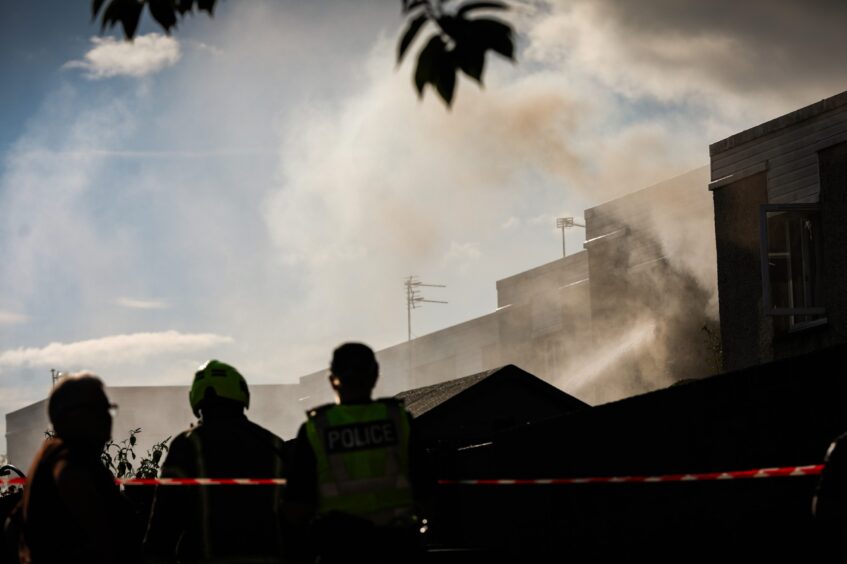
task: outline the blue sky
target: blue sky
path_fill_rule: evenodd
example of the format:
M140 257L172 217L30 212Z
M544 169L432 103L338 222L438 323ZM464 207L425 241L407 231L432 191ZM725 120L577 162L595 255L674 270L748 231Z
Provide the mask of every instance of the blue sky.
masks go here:
M496 305L495 280L557 258L561 244L554 220L708 162L707 143L844 89L842 5L823 2L711 3L707 12L692 4L649 1L633 14L629 3L610 0L539 1L517 4L510 17L518 32L519 64L489 56L485 89L463 80L452 113L430 94L419 102L411 86L409 61L396 70L393 52L402 21L397 3L225 1L213 19L200 15L185 21L170 39L146 21L133 45L97 32L84 1L1 2L0 17L0 253L0 382L3 413L44 397L49 387L49 369L97 371L110 385L146 385L187 382L195 366L210 356L230 360L254 382L289 382L324 365L333 345L351 337L383 348L405 339L404 277L412 274L449 287L437 295L451 304L416 311L414 330L418 335L493 311ZM580 232L569 233L570 252L578 251Z

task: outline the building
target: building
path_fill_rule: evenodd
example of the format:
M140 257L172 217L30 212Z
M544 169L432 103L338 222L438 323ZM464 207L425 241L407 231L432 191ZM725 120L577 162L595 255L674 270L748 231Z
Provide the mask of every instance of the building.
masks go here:
M711 144L711 189L714 200L722 343L725 369L731 370L818 349L847 340L847 250L847 189L847 91Z
M714 237L706 166L656 185L597 206L585 211L587 240L582 251L498 281L496 309L489 314L377 351L382 375L377 385L376 395L393 396L405 390L427 387L512 364L593 406L666 386L678 379L699 378L717 370L704 327L714 323ZM141 428L138 452L187 427L192 419L184 387L130 387L109 389L110 396L121 405L113 433L117 441L127 437L130 429ZM285 438L294 437L307 409L333 400L325 369L303 376L296 385L255 385L249 417ZM44 400L7 415L7 445L12 462L26 467L47 428Z
M188 401L189 386L124 386L118 387L108 387L106 391L111 401L119 406L113 425L113 440L119 442L128 438L130 430L141 429L135 452L139 457L155 444L170 438L177 433L188 428L195 420ZM50 428L47 413L47 400L44 399L6 415L8 457L11 462L25 471L45 437L45 432ZM303 412L297 404L296 385L252 385L251 390L251 403L248 413L250 419L261 425L278 432L282 429L296 429L302 418Z
M454 447L465 447L490 441L496 434L507 429L529 424L591 407L590 406L514 365L508 365L499 368L433 385L402 392L395 397L401 399L415 420L417 433L421 441L429 448L446 444Z
M497 310L491 313L376 352L384 376L378 384L378 393L386 396L512 364L594 405L665 386L681 378L698 378L720 370L720 362L708 335L717 335L717 300L712 202L708 190L708 167L701 168L586 210L586 237L585 250L497 281ZM300 378L301 396L316 404L332 401L324 369Z

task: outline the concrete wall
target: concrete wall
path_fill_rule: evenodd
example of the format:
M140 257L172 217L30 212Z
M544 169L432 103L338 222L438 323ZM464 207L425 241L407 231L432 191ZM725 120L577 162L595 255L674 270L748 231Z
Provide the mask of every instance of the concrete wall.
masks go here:
M188 428L195 420L188 401L189 386L144 386L140 387L108 387L106 391L110 401L119 405L118 413L113 422L113 440L120 442L129 437L129 430L141 428L135 452L139 457L156 443L165 440ZM299 425L305 418L305 409L299 405L296 385L251 385L251 405L246 414L250 419L286 439L294 437ZM47 415L47 401L43 400L6 415L8 455L10 462L26 471L50 427Z

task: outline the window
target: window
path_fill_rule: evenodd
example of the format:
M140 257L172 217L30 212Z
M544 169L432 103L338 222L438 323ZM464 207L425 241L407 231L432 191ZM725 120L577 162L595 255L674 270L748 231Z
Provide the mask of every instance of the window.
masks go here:
M762 270L765 313L774 317L774 324L777 332L786 332L806 326L817 324L823 321L825 312L822 299L821 274L821 233L819 208L817 204L768 204L761 206L762 251Z

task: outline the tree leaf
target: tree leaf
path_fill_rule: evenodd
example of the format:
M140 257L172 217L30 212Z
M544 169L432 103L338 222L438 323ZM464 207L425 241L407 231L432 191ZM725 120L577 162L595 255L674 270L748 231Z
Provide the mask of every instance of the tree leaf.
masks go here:
M498 20L483 18L468 20L475 41L478 41L480 46L487 50L490 49L510 60L514 60L514 44L512 36L512 30L510 26Z
M175 7L177 11L178 11L180 15L184 15L187 13L192 11L194 7L195 0L176 0Z
M457 65L464 73L475 80L481 85L485 62L485 48L480 48L476 45L469 45L457 44L455 51L455 57Z
M112 0L103 13L101 24L101 30L114 27L119 21L122 25L126 39L133 39L136 32L142 10L143 4L135 0Z
M103 5L106 0L92 0L92 20L95 20Z
M418 63L415 74L415 84L420 98L423 96L423 91L426 84L432 84L447 106L451 106L455 91L456 65L454 54L447 49L448 45L440 35L434 35L420 53L418 59Z
M433 35L418 55L417 65L414 78L416 88L420 97L422 97L424 88L427 83L435 84L437 63L438 59L443 55L446 50L446 42L438 35Z
M437 72L436 89L448 107L451 107L455 91L456 75L456 66L451 52L445 52L444 57L439 61Z
M409 13L417 8L424 6L428 3L427 0L403 0L403 14L408 14Z
M457 16L462 17L466 14L472 11L482 9L508 10L510 8L505 3L494 1L481 1L477 2L472 2L466 3L459 8L456 13Z
M129 439L130 445L134 446L135 445L137 441L137 436L136 438L135 434L132 434Z
M210 16L214 16L214 9L216 4L216 0L197 0L197 6L199 11L203 11L207 12Z
M401 40L398 45L397 64L401 63L408 48L411 44L419 31L428 20L427 14L420 14L409 22L409 24L403 34Z
M172 28L176 28L177 18L173 0L148 0L148 6L151 15L168 34Z

